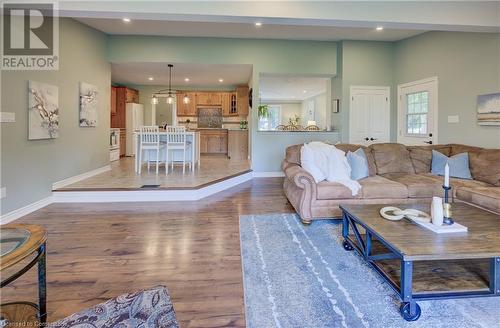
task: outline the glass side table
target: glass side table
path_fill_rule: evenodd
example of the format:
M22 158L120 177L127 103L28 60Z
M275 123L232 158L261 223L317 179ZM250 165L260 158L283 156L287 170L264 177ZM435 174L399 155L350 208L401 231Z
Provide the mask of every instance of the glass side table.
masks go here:
M8 224L0 227L0 268L1 278L0 287L6 286L20 277L36 264L38 264L38 304L27 302L4 303L0 305L0 327L7 326L18 327L21 325L24 327L33 327L45 325L47 317L46 310L46 241L47 237L46 232L41 226L21 224ZM8 270L8 275L4 277Z

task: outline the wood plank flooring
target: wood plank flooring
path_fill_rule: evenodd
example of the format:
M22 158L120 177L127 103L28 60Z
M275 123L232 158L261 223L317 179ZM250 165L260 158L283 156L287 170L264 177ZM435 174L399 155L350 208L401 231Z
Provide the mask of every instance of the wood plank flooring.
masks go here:
M201 158L201 165L191 172L186 165L186 173L182 174L182 165L175 165L173 172L169 166L169 174L165 175L165 166L160 164L158 176L155 172L155 166L151 165L149 173L147 170L147 165L143 164L141 175L136 174L134 170L134 158L130 157L125 157L111 163L111 170L58 189L56 191L85 190L134 190L139 188L143 185L159 185L161 189L171 189L194 188L219 181L222 179L250 171L250 162L247 160L239 160L229 159L223 155L203 155Z
M49 323L125 292L162 284L168 286L181 327L245 327L239 232L239 215L246 214L282 213L294 211L282 191L282 178L259 178L196 202L156 203L52 204L15 222L39 224L48 230L47 282ZM36 301L36 270L31 270L10 286L1 289L2 302L14 300L27 300Z

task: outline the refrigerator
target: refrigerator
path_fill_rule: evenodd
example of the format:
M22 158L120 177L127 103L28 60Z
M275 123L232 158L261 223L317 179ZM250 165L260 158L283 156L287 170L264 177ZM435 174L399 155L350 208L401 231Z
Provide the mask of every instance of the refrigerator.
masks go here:
M134 132L139 130L140 126L144 125L144 110L142 104L132 103L127 103L126 106L126 156L135 156L137 138L134 134Z

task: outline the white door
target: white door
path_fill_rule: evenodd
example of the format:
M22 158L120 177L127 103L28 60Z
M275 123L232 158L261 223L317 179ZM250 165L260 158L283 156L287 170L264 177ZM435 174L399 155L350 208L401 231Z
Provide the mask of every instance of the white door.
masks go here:
M357 144L367 145L375 143L389 142L390 134L390 87L360 86L351 86L350 109L349 113L350 129L350 143Z
M437 77L426 79L404 84L398 86L398 133L397 142L409 145L413 145L436 144L438 140L438 118L437 114L438 110L438 84Z

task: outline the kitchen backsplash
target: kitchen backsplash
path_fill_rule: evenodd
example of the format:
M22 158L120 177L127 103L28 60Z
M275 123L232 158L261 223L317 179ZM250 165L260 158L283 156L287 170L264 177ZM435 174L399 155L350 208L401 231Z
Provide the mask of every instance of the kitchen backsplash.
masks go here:
M222 122L223 118L222 113L222 108L199 108L198 111L198 127L201 128L221 128L222 126Z
M239 126L240 121L245 120L247 120L247 117L232 116L230 117L222 117L222 128L238 128ZM186 120L190 119L189 120L190 122L189 124L189 128L195 129L193 128L204 127L198 125L198 117L194 116L191 117L178 117L177 120L178 124L186 126L187 125Z

